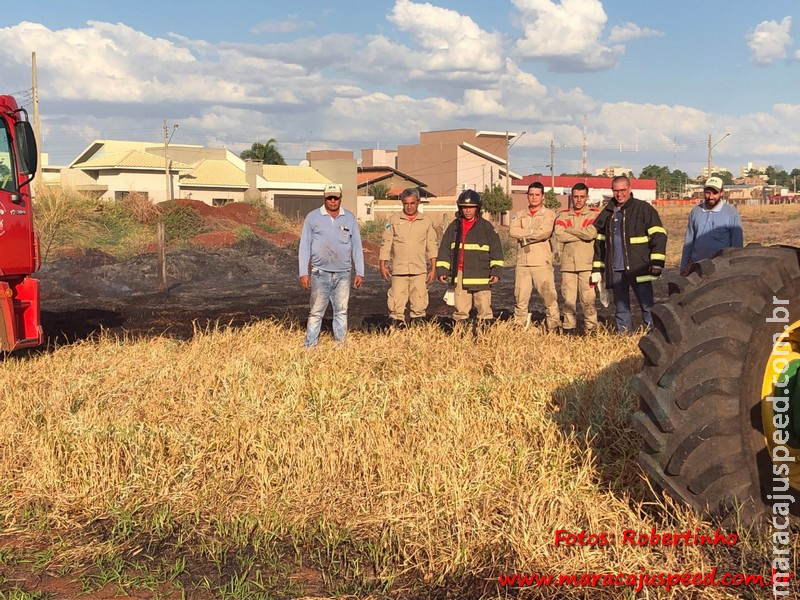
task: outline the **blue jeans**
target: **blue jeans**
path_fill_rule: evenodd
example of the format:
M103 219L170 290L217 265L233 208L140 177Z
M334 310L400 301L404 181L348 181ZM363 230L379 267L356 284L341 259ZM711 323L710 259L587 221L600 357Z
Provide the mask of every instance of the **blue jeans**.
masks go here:
M652 321L651 310L654 304L654 296L651 282L638 283L624 271L613 271L612 286L615 308L615 319L617 331L621 333L627 333L633 330L631 309L629 287L632 289L642 312L642 321L646 328L652 328Z
M317 345L323 317L329 303L332 305L333 317L333 331L334 339L338 342L343 342L347 331L347 314L351 281L351 272L329 272L312 268L310 275L311 288L310 309L304 346L309 347Z

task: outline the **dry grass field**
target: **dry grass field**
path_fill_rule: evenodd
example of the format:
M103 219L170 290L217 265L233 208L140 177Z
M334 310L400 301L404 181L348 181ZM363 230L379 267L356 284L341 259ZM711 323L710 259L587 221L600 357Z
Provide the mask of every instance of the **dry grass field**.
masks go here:
M190 342L157 337L133 342L107 336L24 357L10 356L0 366L0 523L0 598L136 597L159 598L771 598L771 587L652 586L635 593L631 587L501 587L499 577L510 574L616 574L724 572L770 576L771 532L713 522L654 496L636 463L637 441L627 422L635 403L630 380L641 364L637 336L600 335L578 341L500 323L484 330L458 329L450 336L434 326L384 333L354 332L342 348L325 339L315 351L302 350L303 331L294 326L267 321L246 327L198 331ZM745 241L800 243L795 225L800 206L744 209ZM639 545L623 542L625 531L647 534L654 528L660 533L737 534L735 545ZM675 267L688 209L661 210L671 237L669 266ZM557 531L605 535L606 545L555 545Z

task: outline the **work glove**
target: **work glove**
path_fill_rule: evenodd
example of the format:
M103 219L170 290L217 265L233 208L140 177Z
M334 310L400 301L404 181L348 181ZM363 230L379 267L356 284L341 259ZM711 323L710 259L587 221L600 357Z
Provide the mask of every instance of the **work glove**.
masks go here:
M594 285L600 282L602 277L601 273L597 272L593 272L590 276L590 282L593 286Z
M650 269L650 275L657 277L662 273L662 267L656 266L651 266Z

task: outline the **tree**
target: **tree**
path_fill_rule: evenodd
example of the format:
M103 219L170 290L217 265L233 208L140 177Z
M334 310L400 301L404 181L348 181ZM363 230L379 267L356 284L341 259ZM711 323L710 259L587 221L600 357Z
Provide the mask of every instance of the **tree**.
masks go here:
M671 189L672 181L671 171L667 166L649 165L642 169L639 177L643 179L652 179L656 180L656 193L657 197L663 197L667 196Z
M685 195L686 185L690 178L687 173L677 169L671 172L670 179L669 190L675 192L677 196L682 197Z
M561 204L554 190L550 188L545 194L544 206L551 209L555 210L559 210L561 208Z
M263 162L264 164L279 165L285 165L286 163L283 157L277 149L277 140L271 138L264 144L257 142L252 144L251 149L243 151L240 155L241 160L254 160Z
M381 183L375 183L367 186L367 190L368 194L377 200L381 200L386 199L390 190L389 186Z
M766 168L765 174L767 175L767 184L783 187L790 187L791 183L790 175L780 166L773 166L771 165Z
M789 174L793 184L793 191L796 192L797 190L797 182L800 177L800 169L796 168L794 168Z
M733 175L728 171L724 170L719 172L715 172L713 175L720 177L725 185L733 185Z
M493 214L504 213L510 210L513 204L510 196L506 194L503 188L500 184L494 184L491 189L486 185L481 196L483 210Z
M686 183L690 180L689 176L684 172L679 170L671 171L667 166L649 165L642 169L639 177L645 179L656 179L656 192L658 197L665 197L671 194L681 195L685 188Z

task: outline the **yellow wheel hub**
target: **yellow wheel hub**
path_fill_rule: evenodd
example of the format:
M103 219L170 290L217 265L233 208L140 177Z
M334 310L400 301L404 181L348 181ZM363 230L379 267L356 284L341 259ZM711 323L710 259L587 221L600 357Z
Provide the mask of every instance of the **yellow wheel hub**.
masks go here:
M762 390L761 408L763 425L766 439L774 465L788 465L788 476L791 488L800 489L800 321L795 321L774 344L765 369Z

